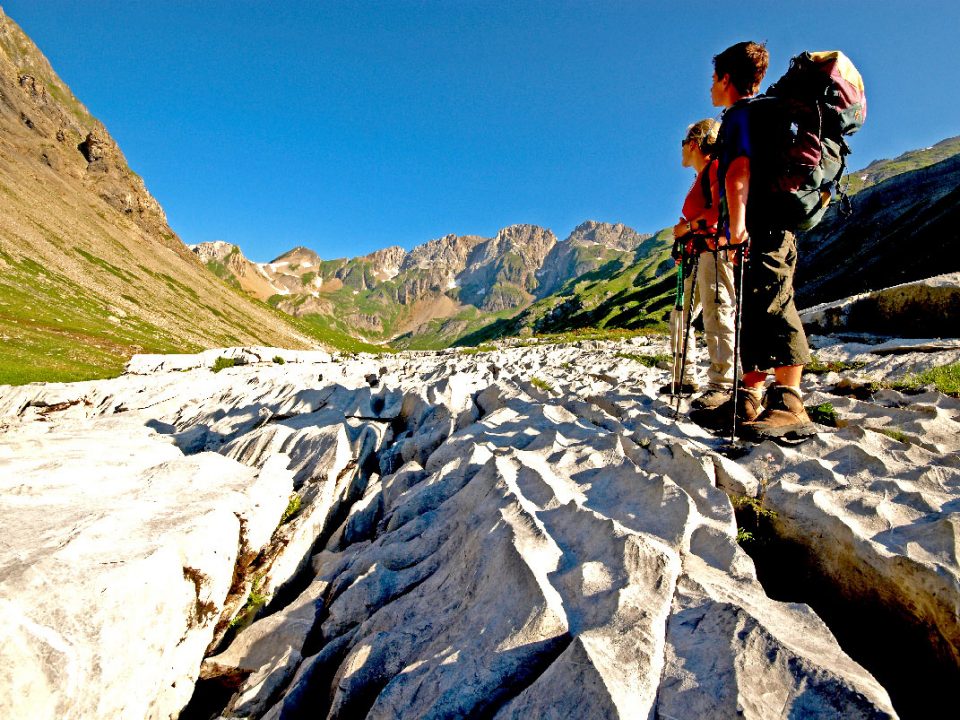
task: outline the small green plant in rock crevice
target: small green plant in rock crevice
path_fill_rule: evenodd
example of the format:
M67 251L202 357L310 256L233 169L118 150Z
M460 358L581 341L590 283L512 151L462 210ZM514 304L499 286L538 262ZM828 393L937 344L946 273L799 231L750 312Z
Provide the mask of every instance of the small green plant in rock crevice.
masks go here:
M883 427L868 427L867 429L883 434L892 439L904 444L909 445L910 441L909 437L903 432L895 428Z
M736 540L740 544L755 542L762 545L770 535L772 522L777 516L777 512L765 506L765 498L768 487L777 468L772 453L761 458L761 467L758 473L759 486L757 497L746 495L730 495L730 499L735 511L738 523Z
M276 364L282 365L286 363L283 357L278 355L273 358L273 362Z
M632 360L641 364L647 367L655 367L664 362L669 363L672 359L670 355L662 354L640 354L625 352L617 352L616 357Z
M533 377L530 381L532 385L543 391L548 393L553 391L553 386L547 381L537 377Z
M227 368L233 367L237 364L235 358L217 357L211 369L215 373Z
M263 578L258 575L254 575L247 600L244 606L234 619L230 623L230 627L237 630L241 630L251 624L261 609L266 605L267 599L266 595L262 591L261 585Z
M286 508L280 520L280 525L284 524L293 518L299 511L302 503L301 498L297 493L293 493L290 497Z
M816 423L830 427L839 427L839 421L837 413L831 403L826 402L815 406L810 406L806 407L807 412L811 420Z

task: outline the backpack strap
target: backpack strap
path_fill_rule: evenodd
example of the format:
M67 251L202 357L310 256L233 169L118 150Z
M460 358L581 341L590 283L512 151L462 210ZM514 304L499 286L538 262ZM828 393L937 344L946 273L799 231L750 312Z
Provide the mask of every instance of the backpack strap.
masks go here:
M712 208L713 204L710 182L710 175L711 167L719 161L715 158L711 158L708 163L703 172L700 179L701 190L704 198L704 208L708 209Z

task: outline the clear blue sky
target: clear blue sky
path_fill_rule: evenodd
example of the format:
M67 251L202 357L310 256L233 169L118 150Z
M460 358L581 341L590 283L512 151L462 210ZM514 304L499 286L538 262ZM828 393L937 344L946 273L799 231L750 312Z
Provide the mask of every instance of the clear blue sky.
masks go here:
M81 101L102 120L166 211L172 227L188 243L219 239L236 243L254 260L265 261L296 245L310 246L326 258L359 255L393 244L409 247L448 233L490 235L514 222L549 226L562 239L584 219L624 223L647 233L673 223L692 176L679 165L679 142L688 123L717 113L708 101L712 56L728 45L748 38L767 42L771 55L770 81L783 74L790 56L805 49L843 49L864 74L869 104L867 124L852 140L854 168L960 134L960 3L888 0L723 2L470 2L457 0L372 2L211 0L1 0L4 10L31 36Z

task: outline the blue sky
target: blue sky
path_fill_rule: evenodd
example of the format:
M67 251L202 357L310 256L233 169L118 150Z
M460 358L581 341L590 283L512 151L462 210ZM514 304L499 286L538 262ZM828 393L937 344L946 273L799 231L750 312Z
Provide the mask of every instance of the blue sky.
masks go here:
M717 114L708 101L712 55L740 39L766 41L771 54L770 82L785 71L790 56L806 49L843 49L861 70L868 93L868 122L852 140L854 168L960 134L960 3L886 0L697 3L627 2L409 2L332 2L225 0L2 0L4 11L30 35L74 92L107 127L164 208L172 226L187 244L218 239L237 243L252 260L266 261L296 245L307 245L326 258L360 255L392 244L410 247L447 233L491 235L511 223L533 223L551 228L561 240L584 219L619 222L649 233L674 222L692 176L680 167L679 142L689 122Z

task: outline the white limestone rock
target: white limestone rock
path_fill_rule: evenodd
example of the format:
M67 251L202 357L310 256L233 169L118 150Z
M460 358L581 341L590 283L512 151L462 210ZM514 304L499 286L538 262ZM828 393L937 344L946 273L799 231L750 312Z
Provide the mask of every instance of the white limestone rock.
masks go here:
M805 605L775 602L766 596L753 563L737 544L738 524L727 495L759 497L778 514L771 527L781 541L822 556L821 576L856 599L872 592L920 627L945 663L956 662L957 553L954 546L959 403L935 392L909 396L883 390L867 400L831 394L837 378L810 376L804 382L808 403L832 402L844 424L794 449L765 444L734 461L717 453L724 442L678 416L655 393L668 372L629 361L624 351L664 352L663 340L643 337L622 342L512 347L471 356L459 352L287 357L281 366L273 348L237 349L245 363L216 374L206 369L221 352L135 364L142 372L102 382L0 389L0 472L5 526L0 599L10 611L0 681L4 703L30 698L45 715L148 717L174 715L188 701L207 646L223 637L254 584L270 603L203 662L203 677L228 676L240 684L223 712L271 719L303 707L320 716L681 717L894 717L886 691L841 649L827 627ZM889 343L864 360L880 373L907 357L912 372L944 361L954 350L941 344ZM856 357L859 348L821 345L823 357ZM293 491L301 507L279 525ZM43 595L40 616L22 598ZM113 553L104 567L90 548ZM909 446L881 433L901 431ZM50 677L60 678L49 706ZM88 511L102 501L111 511ZM3 707L13 717L25 706Z
M55 718L72 717L168 717L176 715L192 694L200 662L212 637L240 559L256 555L278 522L293 483L280 458L273 459L259 473L213 453L184 458L174 446L138 424L119 418L99 420L91 427L72 421L38 427L37 423L7 431L0 441L0 535L7 539L0 552L0 601L6 618L0 638L0 713L5 717Z

